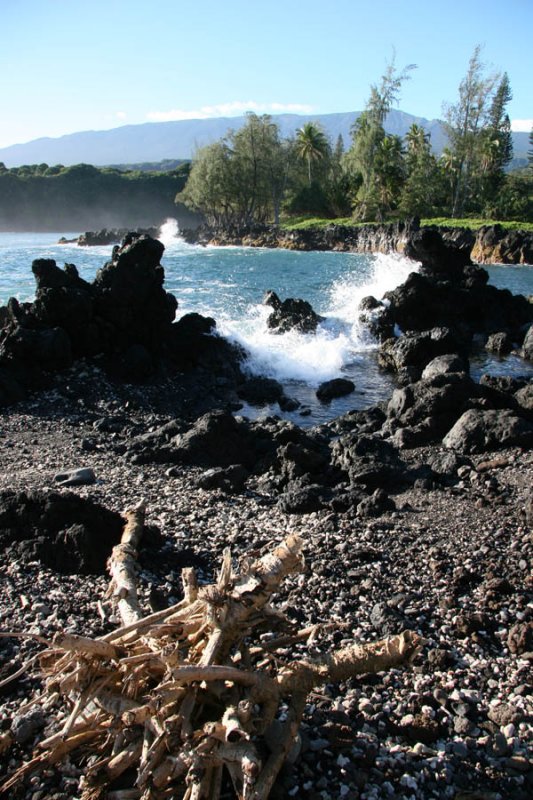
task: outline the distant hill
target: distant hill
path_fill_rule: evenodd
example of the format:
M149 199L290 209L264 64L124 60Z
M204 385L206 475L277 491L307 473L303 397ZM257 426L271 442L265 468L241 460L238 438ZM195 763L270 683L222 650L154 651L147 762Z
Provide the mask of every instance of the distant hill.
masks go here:
M45 163L51 165L60 164L67 166L82 163L98 166L136 164L169 160L173 162L191 158L197 148L220 139L230 129L237 129L245 123L247 117L243 116L128 125L104 131L86 131L67 135L57 138L41 138L26 143L0 148L0 160L8 167ZM272 116L279 126L283 136L291 135L307 121L319 122L334 144L340 134L343 138L345 146L349 145L351 128L360 111L320 115L307 115L285 114ZM399 110L392 110L387 117L385 125L386 131L403 137L413 123L419 124L431 134L431 141L435 152L440 153L446 142L446 137L441 122L414 116ZM526 164L528 146L528 133L513 133L515 165Z

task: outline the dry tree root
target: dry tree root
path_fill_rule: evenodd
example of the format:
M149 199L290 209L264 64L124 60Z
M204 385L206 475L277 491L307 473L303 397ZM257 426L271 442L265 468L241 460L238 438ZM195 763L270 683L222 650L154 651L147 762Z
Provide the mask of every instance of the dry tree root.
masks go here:
M225 551L216 583L199 588L192 570L183 571L184 600L168 609L143 617L138 603L135 579L137 548L144 521L144 504L127 513L127 523L121 543L114 548L110 561L111 582L109 592L116 602L124 625L116 631L96 639L60 634L40 658L47 696L59 695L70 711L61 729L40 743L35 757L10 776L0 789L5 795L27 776L61 760L69 753L83 766L82 800L162 800L166 798L189 800L216 800L230 780L238 800L265 800L297 736L308 692L315 686L410 663L420 648L420 637L409 631L369 645L353 645L315 660L301 660L282 665L275 647L287 644L288 637L274 634L287 628L287 620L268 603L286 576L303 569L302 539L291 534L269 554L241 565L240 573L234 574L229 551ZM283 723L277 720L282 704L286 710ZM274 724L280 732L276 737L268 735Z

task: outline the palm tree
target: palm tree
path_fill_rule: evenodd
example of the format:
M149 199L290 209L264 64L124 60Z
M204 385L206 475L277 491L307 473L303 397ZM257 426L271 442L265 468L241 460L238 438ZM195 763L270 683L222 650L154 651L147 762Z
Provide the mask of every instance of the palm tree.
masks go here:
M327 154L329 150L329 144L326 136L318 125L311 122L307 122L297 131L296 142L296 150L298 157L307 162L309 186L312 181L311 166L312 162L316 162L322 160Z
M429 141L429 134L420 126L415 123L414 122L405 137L407 145L407 149L410 154L415 155L422 153L427 148Z

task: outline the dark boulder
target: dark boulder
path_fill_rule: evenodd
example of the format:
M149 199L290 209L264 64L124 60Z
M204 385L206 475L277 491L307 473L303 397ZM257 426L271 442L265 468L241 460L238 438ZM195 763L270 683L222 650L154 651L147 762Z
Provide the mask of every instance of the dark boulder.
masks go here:
M175 437L171 443L172 456L176 461L187 464L208 467L228 467L236 464L240 464L249 467L253 466L258 456L254 448L253 438L246 423L235 419L231 413L223 411L214 411L201 416L188 431Z
M533 411L533 380L530 383L524 386L514 393L514 397L520 409L531 414Z
M128 229L116 228L109 229L104 228L97 231L88 231L82 234L75 240L78 246L90 247L93 246L104 246L110 244L120 243L123 238L129 234ZM134 232L139 235L144 234L157 238L159 232L158 228L153 227L149 228L139 228Z
M425 461L430 468L433 475L440 480L445 479L454 481L457 477L457 472L460 467L471 463L467 458L452 451L442 450L437 450L433 449L428 454Z
M132 344L115 361L117 372L122 381L133 383L142 383L147 381L153 376L155 369L155 365L154 360L149 350L143 344Z
M212 468L203 473L197 480L198 487L207 490L218 489L228 494L236 494L242 491L249 476L249 472L240 464L235 464L225 468Z
M411 429L407 433L395 436L395 442L403 447L412 447L439 440L445 434L464 411L472 406L479 394L477 386L465 373L452 373L450 374L438 374L433 377L394 390L387 407L388 422L383 428L391 433L398 432L398 428Z
M422 331L436 326L450 328L468 344L474 333L508 332L514 340L520 340L520 331L523 325L530 323L533 319L533 305L524 297L485 283L484 279L472 281L472 267L468 267L461 280L436 279L433 275L422 273L411 273L403 284L384 296L389 305L379 318L381 325L398 326L403 331Z
M485 345L485 349L489 352L499 355L507 355L513 350L513 343L511 338L507 332L499 332L498 333L494 333L489 336Z
M36 292L37 297L41 291L48 289L78 289L90 293L91 288L89 283L88 283L80 277L76 267L72 264L65 264L63 269L59 268L54 259L37 259L32 262L32 269L36 282Z
M470 409L463 414L443 439L444 446L462 453L473 453L517 445L527 447L533 445L533 423L519 416L511 410L490 410Z
M324 486L313 484L301 487L288 487L284 493L280 495L277 504L281 511L287 514L302 514L315 512L325 507L327 500L324 496Z
M189 371L200 367L214 375L225 376L234 381L241 382L243 378L241 371L241 366L245 353L243 349L218 335L215 319L195 313L190 313L183 316L171 326L167 342L167 354L180 370Z
M31 560L37 559L50 568L63 574L105 574L107 560L113 545L120 541L125 520L120 515L75 494L61 494L41 492L17 492L8 490L0 493L0 550L8 550L13 556Z
M291 298L281 301L275 292L269 291L266 296L264 302L274 309L267 319L267 325L270 330L276 333L282 334L291 330L295 330L300 333L314 333L318 325L324 318L317 314L313 309L310 303L304 300Z
M527 379L515 377L508 375L492 375L485 373L480 378L479 382L481 386L488 390L502 394L514 394L520 389L527 385Z
M405 368L415 368L413 374L420 378L423 369L436 357L464 352L464 348L458 338L447 328L440 327L418 333L411 332L396 339L388 339L381 346L378 358L380 366L391 371L398 372Z
M405 616L395 608L382 601L373 606L370 613L370 623L381 637L399 633L409 627L409 623Z
M377 517L387 512L396 511L396 506L394 502L383 489L377 488L371 495L361 500L357 506L356 514L360 517Z
M3 368L0 367L0 407L21 401L25 398L26 394L20 383L16 379L9 369Z
M269 404L282 402L285 397L284 391L282 385L274 379L259 376L247 378L237 389L237 393L239 397L253 406L264 406Z
M335 436L346 433L356 431L362 434L368 434L377 432L382 426L385 421L386 417L385 413L380 406L373 406L366 409L356 410L351 410L340 416L321 426L321 430L329 436Z
M444 375L454 373L469 373L468 361L455 353L438 356L433 359L425 366L421 376L423 380L428 380L440 375Z
M58 326L65 330L69 336L74 356L94 355L101 351L103 333L93 312L93 290L90 284L81 279L75 266L67 263L61 270L52 259L38 259L33 262L32 268L37 284L35 300L31 309L32 318L40 324L52 327Z
M418 422L427 417L450 413L457 415L461 413L460 409L473 397L477 397L477 387L473 380L463 373L443 373L417 382L394 391L387 405L387 417L397 419L406 424L412 424Z
M355 384L350 380L342 378L336 378L320 384L316 392L317 397L321 403L328 403L335 398L345 396L351 393L355 390Z
M373 296L369 295L364 297L360 302L359 307L359 312L367 312L376 311L383 308L382 303Z
M533 324L528 327L522 346L522 354L523 358L533 361Z
M392 487L402 484L405 480L407 469L405 464L400 458L397 450L392 444L374 436L368 436L351 433L342 436L331 444L331 464L348 475L351 484L364 485L369 492L377 488Z
M304 475L311 475L315 480L323 479L329 465L329 451L323 446L318 445L308 437L303 442L289 442L278 446L276 452L276 460L280 476L288 480L293 480Z
M282 302L276 292L270 290L265 293L263 300L263 304L272 308L277 311L281 310Z

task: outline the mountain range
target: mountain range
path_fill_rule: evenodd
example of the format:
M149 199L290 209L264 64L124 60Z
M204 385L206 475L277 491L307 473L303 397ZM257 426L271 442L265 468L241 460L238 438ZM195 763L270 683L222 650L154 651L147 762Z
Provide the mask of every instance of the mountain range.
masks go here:
M246 121L246 116L241 116L126 125L108 130L78 132L55 138L41 138L25 143L0 148L0 160L7 168L29 164L70 165L84 163L100 166L146 162L158 162L167 159L191 159L197 148L218 140L231 129L239 129ZM350 143L350 130L361 111L318 115L305 115L288 114L274 115L273 119L279 126L282 137L291 136L307 121L319 123L334 145L342 135L345 147ZM431 142L434 150L438 155L446 144L446 136L442 122L415 116L399 110L393 110L386 117L385 128L388 133L404 136L413 123L420 125L431 135ZM528 146L528 133L515 133L513 134L514 154L513 167L526 165Z

